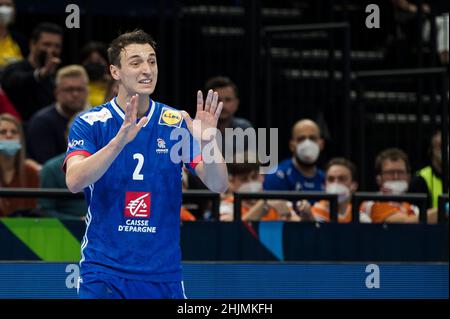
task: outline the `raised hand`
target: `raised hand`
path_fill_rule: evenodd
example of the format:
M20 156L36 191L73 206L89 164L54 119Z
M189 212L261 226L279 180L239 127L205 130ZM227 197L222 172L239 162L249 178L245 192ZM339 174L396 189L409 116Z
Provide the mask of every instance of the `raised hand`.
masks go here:
M136 93L130 100L126 105L125 119L119 131L116 136L119 142L124 146L134 139L140 130L144 125L147 121L147 115L141 118L138 123L136 123L137 119L138 105L137 106L138 97Z
M207 142L213 139L215 135L207 134L202 134L207 130L213 128L217 128L217 123L221 112L223 107L223 103L221 102L218 103L218 96L217 92L209 91L205 101L203 99L203 95L200 89L197 93L197 108L196 115L193 121L186 111L182 111L182 115L186 123L188 128L194 137L203 142ZM200 129L194 129L194 123L198 121Z

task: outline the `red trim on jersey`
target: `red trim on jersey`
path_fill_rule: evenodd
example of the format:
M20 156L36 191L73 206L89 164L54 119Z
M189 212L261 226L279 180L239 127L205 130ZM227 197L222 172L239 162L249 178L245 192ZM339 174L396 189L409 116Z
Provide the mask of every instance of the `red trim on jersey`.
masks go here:
M200 154L196 156L189 164L189 165L192 169L196 169L195 168L202 160L202 155Z
M87 157L91 156L92 154L86 151L82 150L76 150L78 151L74 151L68 154L64 160L62 167L63 172L65 173L66 171L66 163L69 158L76 155L83 155Z

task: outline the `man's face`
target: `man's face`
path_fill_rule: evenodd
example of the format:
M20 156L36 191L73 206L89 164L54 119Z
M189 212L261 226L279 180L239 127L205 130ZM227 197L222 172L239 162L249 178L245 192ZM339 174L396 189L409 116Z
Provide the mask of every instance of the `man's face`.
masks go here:
M410 177L406 165L404 161L400 159L396 160L387 159L383 161L378 183L381 186L384 182L391 181L404 181L409 182Z
M352 177L351 172L346 166L340 165L332 165L328 170L326 173L326 185L328 185L334 183L338 183L347 186L351 192L352 192L356 191L357 187L357 183L353 181Z
M36 61L37 61L39 53L43 51L47 52L47 55L55 57L59 57L61 55L62 47L62 36L58 34L52 33L44 32L41 33L39 39L35 43L31 42L31 51L34 56Z
M149 95L153 93L157 82L158 70L155 50L151 46L150 44L130 44L123 49L120 55L120 67L112 64L110 67L111 74L114 79L119 81L119 84L124 87L129 95L138 94Z
M83 110L86 104L87 97L88 93L87 84L86 80L80 76L68 76L66 77L62 77L56 89L56 99L63 109L64 110L70 113L75 113Z
M320 150L323 150L324 144L323 140L320 136L320 129L312 122L305 122L296 125L293 129L291 139L289 145L292 154L296 154L297 145L303 142L308 139L317 144L318 144Z
M218 93L219 102L223 102L223 107L222 111L220 115L220 120L226 120L232 117L236 112L238 108L239 104L239 100L235 93L233 87L229 86L224 86L226 87L217 88L213 89Z

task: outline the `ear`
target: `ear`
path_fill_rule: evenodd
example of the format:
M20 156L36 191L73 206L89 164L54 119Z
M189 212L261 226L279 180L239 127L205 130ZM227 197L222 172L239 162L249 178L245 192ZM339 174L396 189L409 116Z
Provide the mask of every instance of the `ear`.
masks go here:
M294 154L296 149L296 144L294 140L292 138L289 142L289 148L292 154Z
M381 185L383 184L381 175L378 174L376 177L376 182L379 187L383 186Z
M322 138L320 138L318 142L318 144L321 152L322 151L323 151L325 144L325 140Z
M352 182L351 185L350 189L352 193L353 192L356 192L358 188L358 183L356 182Z
M109 66L111 75L114 80L120 80L120 76L119 69L118 67L112 64Z

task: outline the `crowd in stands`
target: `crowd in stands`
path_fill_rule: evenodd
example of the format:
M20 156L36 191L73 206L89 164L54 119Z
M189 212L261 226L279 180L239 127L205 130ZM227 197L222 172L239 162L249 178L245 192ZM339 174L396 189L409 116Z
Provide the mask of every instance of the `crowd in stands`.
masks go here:
M33 31L29 41L11 27L15 14L15 7L12 0L0 0L0 188L22 187L27 188L66 188L64 173L61 169L67 147L67 131L75 115L94 106L100 105L112 99L117 94L117 85L109 75L106 44L99 42L88 42L80 51L80 65L65 65L60 56L63 44L63 29L54 23L40 23ZM442 132L436 131L431 138L429 152L430 164L416 172L412 171L407 154L399 148L388 148L380 152L373 163L374 171L357 172L357 168L348 158L331 158L323 169L317 165L319 156L326 146L319 125L311 119L300 119L291 128L283 127L278 129L291 129L291 140L278 142L289 146L291 157L281 160L274 174L262 175L256 154L252 153L246 142L243 153L237 151L233 140L222 139L222 149L233 148L233 161L228 162L229 180L229 189L221 198L219 220L232 221L234 217L233 206L235 192L288 191L308 192L312 191L336 194L338 198L338 221L344 224L351 221L351 195L358 190L358 174L366 174L375 180L381 194L426 193L429 199L427 215L429 223L437 223L438 196L443 193L441 148ZM243 221L268 221L279 220L296 222L303 221L329 222L330 218L330 204L327 200L294 202L281 200L243 200L240 214ZM0 198L0 217L27 216L47 216L68 219L83 219L87 210L85 200ZM224 107L217 126L224 137L226 128L253 129L253 124L246 119L235 116L240 107L239 92L235 83L226 76L216 76L206 80L204 90L216 90ZM359 207L361 223L418 223L419 209L413 203L365 201ZM183 190L202 189L201 181L186 171L183 176ZM195 221L205 215L191 213L189 206L184 206L180 213L182 221ZM404 1L396 1L399 7L406 5ZM207 204L200 209L211 209Z

